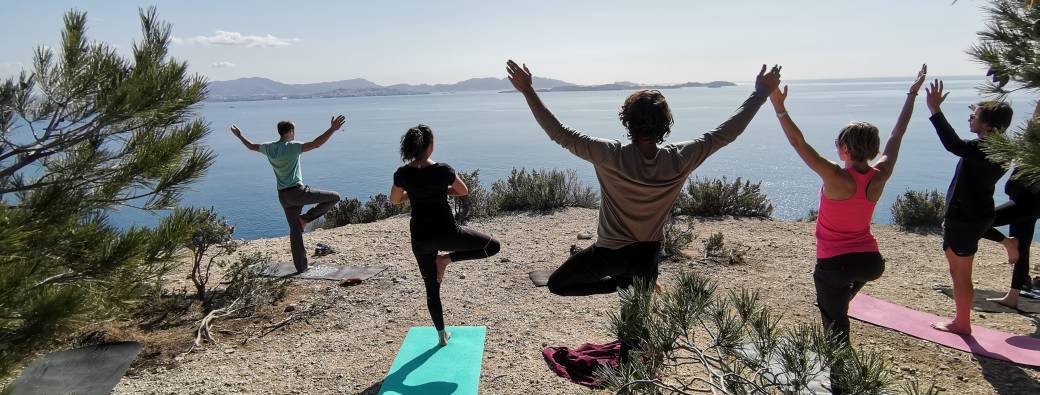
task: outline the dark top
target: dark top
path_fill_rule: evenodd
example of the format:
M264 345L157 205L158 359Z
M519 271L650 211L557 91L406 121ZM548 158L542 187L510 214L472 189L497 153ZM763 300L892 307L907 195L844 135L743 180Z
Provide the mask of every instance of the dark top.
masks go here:
M979 139L965 140L961 139L940 111L929 118L935 128L939 138L946 150L960 157L955 173L946 195L946 209L945 218L973 222L981 222L991 220L994 214L994 196L995 185L1007 170L1000 164L990 161L987 155L980 148L981 143Z
M394 174L393 181L395 186L402 188L408 193L408 197L411 204L411 222L412 232L423 231L433 231L455 226L451 209L447 200L447 189L454 182L456 175L452 167L443 163L437 163L426 167L401 166Z

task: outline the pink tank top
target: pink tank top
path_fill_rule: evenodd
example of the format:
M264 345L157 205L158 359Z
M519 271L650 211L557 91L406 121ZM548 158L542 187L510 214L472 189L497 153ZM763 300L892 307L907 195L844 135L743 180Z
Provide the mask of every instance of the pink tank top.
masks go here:
M846 168L846 172L852 176L856 185L856 190L852 197L842 200L833 200L824 196L821 187L819 210L816 226L817 252L817 258L827 258L849 253L868 252L878 252L877 241L870 231L871 220L876 203L867 199L866 192L869 183L878 172L876 168L871 167L866 174L862 174L851 168Z

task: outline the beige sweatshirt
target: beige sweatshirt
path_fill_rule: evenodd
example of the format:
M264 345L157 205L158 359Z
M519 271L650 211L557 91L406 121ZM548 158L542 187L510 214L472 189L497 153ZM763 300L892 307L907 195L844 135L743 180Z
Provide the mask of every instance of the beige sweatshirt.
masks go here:
M654 159L645 159L635 144L592 137L564 126L547 110L542 113L535 111L536 119L551 139L577 156L593 164L600 186L601 194L597 246L616 250L634 242L663 240L663 227L668 220L674 203L692 171L717 150L735 140L745 129L768 96L756 92L750 96L727 121L697 139L660 146Z

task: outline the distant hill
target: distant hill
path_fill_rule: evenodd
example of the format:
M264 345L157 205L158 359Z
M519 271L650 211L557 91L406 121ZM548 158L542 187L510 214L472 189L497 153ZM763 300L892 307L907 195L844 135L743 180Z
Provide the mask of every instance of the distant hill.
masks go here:
M512 92L513 89L507 78L473 78L451 84L399 84L383 86L362 78L329 82L301 84L288 84L260 77L253 77L224 81L209 82L209 101L239 101L316 98L371 96L411 95L446 92L487 91ZM688 87L715 87L736 85L730 82L716 81L705 83L689 82L684 84L668 85L649 85L623 81L601 85L579 85L556 79L534 77L533 81L534 87L540 91L556 92L561 91L586 91L648 89L664 89Z
M404 95L425 94L435 92L478 91L497 91L511 88L509 81L504 78L474 78L451 84L421 84L417 85L399 84L383 86L362 78L329 82L302 84L288 84L260 77L253 77L224 81L214 81L209 83L209 101L236 101L332 97ZM534 77L535 88L546 89L575 85L571 83L554 79Z

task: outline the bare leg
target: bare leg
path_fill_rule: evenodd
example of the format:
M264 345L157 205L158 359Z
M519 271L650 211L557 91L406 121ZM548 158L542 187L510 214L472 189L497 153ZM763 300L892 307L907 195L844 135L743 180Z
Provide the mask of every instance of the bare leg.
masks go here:
M1001 243L1007 251L1009 264L1013 265L1017 263L1020 257L1019 248L1019 240L1014 237L1006 237Z
M952 322L940 322L932 323L932 327L938 330L964 335L971 335L971 311L974 291L972 280L972 270L973 256L963 257L957 255L950 249L945 250L953 285L956 316Z
M1009 264L1014 265L1017 263L1020 258L1019 245L1019 239L1012 237L1006 237L1001 243L1007 251ZM1008 307L1017 309L1019 296L1019 290L1014 288L1010 288L1007 294L1000 298L987 298L988 301L991 301Z

